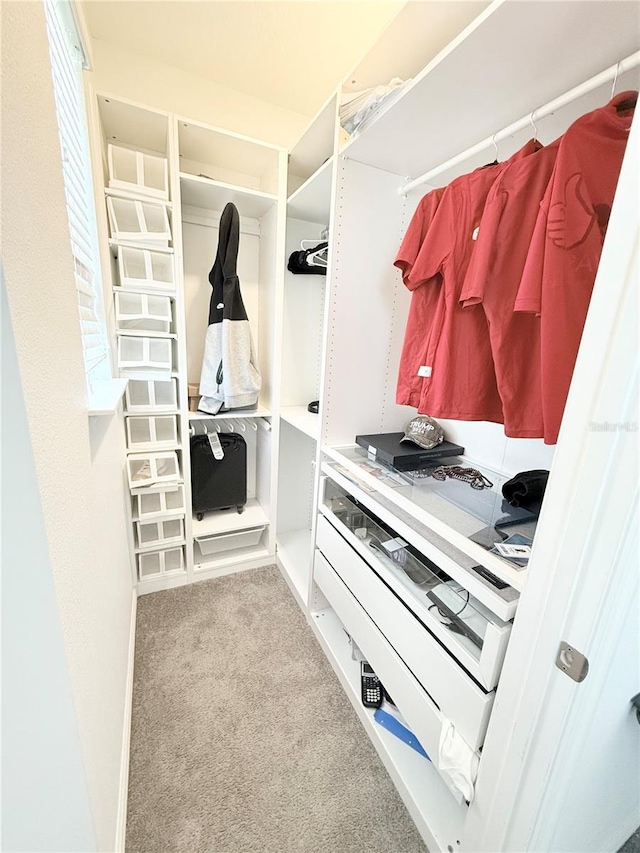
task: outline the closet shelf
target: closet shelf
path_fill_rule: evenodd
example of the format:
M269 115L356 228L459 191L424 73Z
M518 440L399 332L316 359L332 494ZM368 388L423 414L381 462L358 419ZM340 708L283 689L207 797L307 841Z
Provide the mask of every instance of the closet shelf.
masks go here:
M165 290L161 288L146 287L142 286L132 287L124 287L115 285L111 287L114 294L120 294L133 293L145 295L149 295L166 296L174 302L176 299L176 290Z
M123 414L125 418L136 417L149 417L178 415L181 413L176 409L164 409L160 407L160 408L143 412L129 411L124 411Z
M227 510L220 510L209 513L200 521L194 517L192 525L192 534L194 539L241 530L253 528L269 524L268 517L256 499L250 499L245 506L244 512L240 513L234 508Z
M169 254L174 254L174 249L171 247L157 246L142 242L118 240L110 238L108 242L112 256L116 258L118 257L118 251L120 247L127 248L141 249L158 253Z
M181 200L183 205L221 212L227 203L235 204L241 216L249 218L260 219L277 201L277 195L230 184L180 171Z
M268 408L259 404L256 409L244 409L232 410L221 412L216 415L208 414L200 411L194 412L188 411L188 419L192 421L203 420L213 421L237 419L238 420L271 417L272 413Z
M519 570L497 554L493 554L468 538L488 525L490 521L482 520L438 494L427 486L414 486L409 483L393 486L385 484L361 468L358 463L368 462L366 452L357 445L335 448L323 447L324 454L348 471L348 476L332 469L331 476L344 477L347 486L351 475L359 486L369 493L378 493L385 499L392 502L400 512L408 513L417 522L432 531L474 562L483 566L518 592L523 589L527 575L526 567ZM504 614L493 607L494 612L502 618L509 619L510 615ZM509 527L510 533L518 532L518 526ZM492 492L501 503L501 495ZM496 589L494 596L498 600L499 594Z
M283 407L281 410L281 417L284 421L313 439L317 441L320 431L320 419L318 414L309 413L306 406L296 406L292 407Z
M575 4L531 3L524 4L508 2L489 6L418 74L394 102L383 108L369 127L345 145L340 154L352 159L400 175L412 178L433 168L553 99L637 50L636 10L625 4L582 3L577 12ZM603 43L601 32L625 33L619 40ZM566 34L574 29L578 15L581 38L567 40ZM527 39L521 42L512 38L513 32L527 32ZM467 164L467 170L486 161L485 157ZM610 86L599 102L605 103L609 96ZM555 57L562 55L562 67L557 67ZM556 74L547 74L549 67L556 67Z
M135 547L135 555L144 554L148 554L162 550L166 550L183 547L187 541L183 538L177 541L172 541L168 543L158 543L152 544L147 547ZM170 520L170 516L166 518L161 518L155 519L152 521L161 521Z
M287 203L287 217L325 224L329 222L331 197L331 191L334 157L330 158L294 192L289 197Z
M435 839L457 839L466 818L467 810L465 804L457 804L433 764L377 723L374 719L374 709L364 708L361 700L360 663L352 658L352 651L348 636L337 616L331 608L312 613L311 625L358 716L396 786L403 793L403 797L413 803L412 815L420 814L427 825L430 835ZM440 849L434 846L429 849Z
M224 575L234 571L247 568L253 561L257 561L256 565L265 565L265 558L272 557L267 547L260 544L222 552L214 555L202 555L196 542L194 540L194 573L198 576L198 580Z
M131 496L150 494L153 493L164 492L169 489L173 489L181 485L185 482L181 478L175 480L156 483L152 485L144 487L144 486L129 489ZM133 451L127 451L128 456Z
M115 330L118 336L151 338L176 339L178 337L176 333L163 332L121 328ZM168 294L160 294L164 296Z
M171 201L153 196L126 190L104 187L105 196L108 196L146 203L165 206L168 210L172 209L173 205Z

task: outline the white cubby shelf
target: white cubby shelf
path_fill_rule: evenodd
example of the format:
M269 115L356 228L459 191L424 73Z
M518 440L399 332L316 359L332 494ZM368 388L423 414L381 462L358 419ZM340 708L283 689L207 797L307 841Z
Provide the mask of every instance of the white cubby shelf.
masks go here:
M290 406L281 409L281 418L289 424L299 430L312 439L317 440L320 434L320 416L316 413L309 412L306 406Z
M243 217L259 219L276 204L278 197L273 194L234 185L204 177L189 174L182 172L180 176L181 196L182 204L194 207L222 212L227 203L234 203Z

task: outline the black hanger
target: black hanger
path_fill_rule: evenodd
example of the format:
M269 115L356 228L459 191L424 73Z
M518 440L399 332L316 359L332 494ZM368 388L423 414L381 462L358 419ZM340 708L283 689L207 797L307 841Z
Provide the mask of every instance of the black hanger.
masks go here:
M623 112L628 110L635 109L637 103L638 93L635 94L619 102L615 105L617 112Z

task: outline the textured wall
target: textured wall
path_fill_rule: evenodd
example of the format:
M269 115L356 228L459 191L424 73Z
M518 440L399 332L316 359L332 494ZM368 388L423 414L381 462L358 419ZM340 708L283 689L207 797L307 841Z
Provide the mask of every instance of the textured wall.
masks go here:
M292 146L309 124L309 117L282 108L162 63L143 58L130 51L101 40L92 40L93 72L91 76L96 91L120 96L140 103L286 147Z
M124 443L122 415L90 421L86 409L86 389L68 231L43 7L40 2L2 1L2 238L5 279L59 613L82 744L97 837L101 850L114 850L133 586L129 559L122 479ZM25 527L24 570L29 571L28 531Z
M1 849L8 851L77 851L83 853L95 850L95 839L85 770L58 612L19 373L3 284L0 309L2 358L2 450L2 643L2 820ZM28 562L25 558L25 540L28 544Z

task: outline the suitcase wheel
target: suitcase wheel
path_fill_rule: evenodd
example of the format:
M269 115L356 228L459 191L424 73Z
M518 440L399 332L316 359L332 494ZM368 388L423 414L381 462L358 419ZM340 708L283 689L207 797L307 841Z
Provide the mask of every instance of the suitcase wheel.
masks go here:
M239 514L243 513L245 508L243 504L242 506L237 506L237 511Z
M201 513L199 512L195 514L198 521L202 521L204 517L204 513Z

